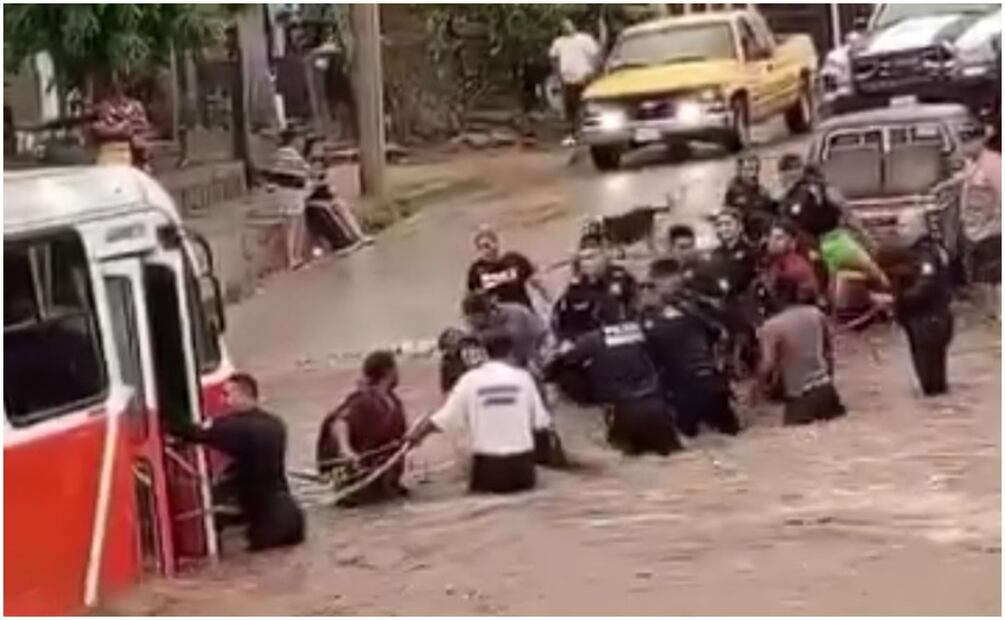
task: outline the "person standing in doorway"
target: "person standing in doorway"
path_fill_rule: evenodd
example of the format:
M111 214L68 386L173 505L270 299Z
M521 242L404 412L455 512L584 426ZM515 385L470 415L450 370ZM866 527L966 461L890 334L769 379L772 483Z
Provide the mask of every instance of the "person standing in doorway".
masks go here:
M566 119L571 128L570 136L566 140L566 144L574 144L579 121L583 91L597 70L601 54L601 49L593 37L586 33L579 31L569 18L562 21L562 34L553 41L549 54L554 68L562 83L564 108Z

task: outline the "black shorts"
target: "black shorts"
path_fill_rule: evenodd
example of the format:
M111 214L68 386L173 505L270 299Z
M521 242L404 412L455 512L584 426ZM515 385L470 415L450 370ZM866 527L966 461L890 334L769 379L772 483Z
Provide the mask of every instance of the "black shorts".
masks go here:
M609 407L608 430L608 438L610 443L627 454L637 454L652 453L667 455L681 448L673 422L673 417L668 403L659 394L647 397L619 402Z
M531 489L536 485L535 459L535 451L512 455L500 456L474 454L473 459L469 488L471 492L500 494L513 493Z
M783 421L784 425L800 425L833 419L844 415L846 411L835 388L832 384L826 384L810 389L799 397L790 399L785 405Z

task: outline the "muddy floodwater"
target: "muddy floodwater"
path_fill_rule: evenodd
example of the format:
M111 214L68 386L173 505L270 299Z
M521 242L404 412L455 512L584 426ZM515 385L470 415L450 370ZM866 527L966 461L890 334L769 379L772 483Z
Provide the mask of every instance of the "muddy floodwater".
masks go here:
M908 373L907 349L897 329L881 327L862 335L842 335L838 344L839 387L851 413L844 420L799 429L779 428L779 410L742 408L748 430L737 439L706 435L672 458L624 459L604 447L598 412L562 406L557 415L560 430L581 467L571 472L544 471L538 491L506 499L465 496L462 454L449 437L433 438L411 457L409 477L414 496L402 503L355 511L338 510L319 504L325 495L297 486L309 507L309 541L300 548L252 556L242 553L240 539L227 539L221 563L169 580L151 580L127 598L110 603L106 612L154 614L325 615L446 614L999 614L1001 605L1000 354L998 328L969 313L962 319L951 362L951 395L921 400ZM352 377L351 368L302 369L267 378L268 405L288 418L291 430L291 467L309 467L316 421ZM402 394L415 416L438 402L433 361L406 362Z

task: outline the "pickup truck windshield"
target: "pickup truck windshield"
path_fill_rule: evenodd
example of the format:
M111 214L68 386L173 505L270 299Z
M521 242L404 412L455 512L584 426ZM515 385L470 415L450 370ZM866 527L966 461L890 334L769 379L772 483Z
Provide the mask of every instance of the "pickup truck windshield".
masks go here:
M659 30L641 32L623 37L616 44L608 60L608 70L616 70L622 68L714 59L734 59L735 53L730 25L724 23L667 27Z
M999 4L884 4L879 8L872 25L872 29L878 30L907 18L956 14L983 14L999 8Z

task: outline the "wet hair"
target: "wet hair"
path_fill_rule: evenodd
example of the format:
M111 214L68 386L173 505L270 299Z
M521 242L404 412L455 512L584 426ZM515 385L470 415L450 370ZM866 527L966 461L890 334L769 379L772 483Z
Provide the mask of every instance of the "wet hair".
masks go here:
M795 279L783 277L777 280L774 284L769 295L770 303L775 313L779 312L792 306L813 303L813 295L811 290L801 284Z
M286 128L281 131L279 135L279 141L281 146L288 146L292 144L297 137L297 133L294 129L290 128Z
M680 273L681 269L681 265L676 259L670 258L661 258L654 261L650 264L648 274L651 279L666 278Z
M253 376L248 373L242 372L237 372L229 377L228 382L237 386L243 392L252 398L257 399L259 395L259 388L257 380Z
M803 158L800 155L792 153L786 153L779 158L778 165L778 171L783 172L783 171L802 170L805 165Z
M487 332L481 336L481 343L486 353L490 359L497 360L507 358L512 352L514 347L513 338L505 330L495 329Z
M486 295L479 293L471 293L466 295L462 302L462 311L464 316L481 315L488 314L492 309L492 303L490 298Z
M380 350L369 353L364 360L362 368L364 379L371 384L375 384L388 377L391 372L396 368L396 361L393 353L386 350Z
M682 224L676 224L670 226L668 230L668 238L671 243L682 238L688 238L695 239L696 235L694 230L691 226Z

